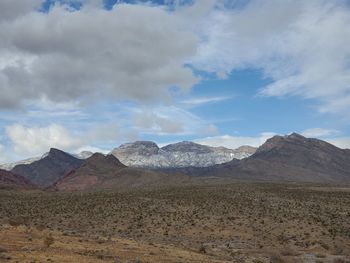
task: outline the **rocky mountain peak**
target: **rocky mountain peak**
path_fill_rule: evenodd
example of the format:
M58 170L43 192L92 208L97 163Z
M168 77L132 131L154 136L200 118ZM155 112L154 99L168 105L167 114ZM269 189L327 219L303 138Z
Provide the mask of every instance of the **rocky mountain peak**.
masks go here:
M100 161L105 159L105 156L103 154L99 153L94 153L93 155L86 159L86 162L91 162Z
M344 152L345 150L340 149L329 143L325 141L313 138L307 138L301 135L296 133L292 133L292 134L284 136L275 136L267 140L263 145L259 147L255 154L258 154L264 152L270 151L273 149L288 149L290 150L296 147L300 147L310 149L317 149L320 151L333 151Z
M170 152L194 152L199 154L203 153L208 153L212 152L211 148L207 146L198 144L193 142L188 141L184 141L182 142L177 143L173 144L170 144L161 148L163 151Z
M29 164L20 164L15 166L11 171L24 177L36 185L42 187L47 187L70 171L70 170L75 169L81 165L82 160L76 158L72 155L60 150L53 148L51 148L48 154L39 160L33 162Z
M256 154L258 154L264 152L270 151L273 149L279 149L283 147L287 147L287 145L299 144L300 145L305 145L312 142L312 141L316 142L321 140L307 138L297 133L292 133L292 134L284 136L277 135L270 138L262 145L257 149Z
M285 137L289 138L288 139L300 140L304 140L307 138L297 133L294 132L289 135Z
M132 153L136 152L142 155L150 155L157 154L159 150L159 148L157 144L151 141L137 141L135 142L123 144L117 148L120 151L126 154ZM113 153L116 149L115 149L111 152Z
M51 148L48 153L47 156L48 157L55 159L64 159L68 157L72 157L73 156L65 152L55 148Z
M136 141L134 142L126 143L121 145L120 148L124 148L137 147L154 148L159 148L157 144L155 142L149 141Z
M261 154L259 153L270 151L271 149L280 147L286 139L287 137L276 135L271 138L267 139L266 142L257 149L255 154Z
M103 166L108 165L106 166L121 167L119 168L127 167L121 163L116 157L112 155L108 155L106 156L100 153L94 153L92 156L86 159L84 165L96 165Z

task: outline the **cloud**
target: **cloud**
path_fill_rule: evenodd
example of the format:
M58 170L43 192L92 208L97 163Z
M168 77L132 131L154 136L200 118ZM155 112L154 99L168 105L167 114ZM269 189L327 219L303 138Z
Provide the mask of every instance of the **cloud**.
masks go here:
M197 143L217 147L221 146L233 149L237 148L243 145L247 145L255 147L259 147L268 139L278 134L270 132L266 132L256 136L236 136L226 135L209 137L193 140ZM345 149L350 149L350 137L345 137L337 136L339 133L339 131L331 129L315 128L311 128L303 131L301 134L306 137L319 138L332 144L340 148Z
M189 99L183 100L179 103L193 106L200 106L200 105L216 103L224 101L230 99L231 97L218 96L216 97L202 97Z
M301 132L302 135L306 137L316 137L314 138L323 137L332 136L336 135L340 133L338 130L333 129L315 128L309 128L311 129L307 129Z
M204 127L204 129L202 133L202 134L207 135L215 135L219 134L219 130L218 127L213 124L209 124L208 126Z
M29 127L23 126L19 124L16 124L6 127L6 134L9 138L15 152L19 155L25 156L26 155L40 155L48 151L50 147L62 149L67 151L71 151L79 147L83 146L84 142L79 136L71 134L67 129L60 125L54 124L50 125L46 127Z
M85 145L87 146L83 146L79 148L72 152L73 153L78 154L82 152L86 151L94 153L98 152L99 153L107 154L110 153L111 150L110 149L106 149L102 148L89 145Z
M7 155L5 153L5 148L1 143L0 145L0 164L4 163L8 161Z
M1 0L0 3L0 23L3 21L12 20L18 18L18 17L34 10L35 9L39 8L42 1L43 0L31 0L21 1L5 0Z
M277 134L269 132L268 132L264 132L257 136L236 136L226 135L209 137L193 140L197 143L215 147L219 147L222 146L228 148L235 149L243 145L247 145L255 147L259 147L261 145L268 139Z
M217 131L217 128L212 124L206 122L197 116L183 109L173 106L157 106L155 107L150 107L134 108L129 110L133 112L132 115L132 120L134 127L142 133L148 134L159 135L180 135L203 134L212 134Z
M94 127L86 133L85 138L86 143L92 142L97 143L102 143L100 142L106 143L108 142L113 143L115 142L120 138L121 134L121 130L118 124L114 123L100 123Z
M17 124L10 125L5 128L6 135L9 140L9 144L12 145L14 152L19 156L26 157L36 155L41 155L46 152L51 148L55 148L74 153L78 153L83 150L90 150L94 149L97 151L105 152L101 147L97 147L93 145L102 145L113 144L121 138L127 138L128 136L120 128L116 123L97 123L87 126L85 130L81 130L77 133L73 133L63 125L54 123L46 126L32 126Z
M338 138L333 138L327 139L325 140L332 144L340 148L345 149L350 149L350 137L336 137Z
M78 101L90 102L103 98L118 100L130 99L144 101L166 98L168 89L175 86L187 90L200 80L185 63L197 69L216 73L220 79L237 69L252 68L261 69L271 83L260 90L259 94L263 96L298 96L319 101L317 108L320 112L346 114L350 99L350 14L350 8L346 0L333 1L321 0L299 1L258 0L242 1L210 0L189 2L183 1L164 1L170 6L163 6L147 3L128 4L119 2L109 11L101 8L101 0L83 0L81 10L71 10L65 5L56 3L47 14L36 11L40 0L28 0L20 4L16 1L5 0L0 3L0 81L0 107L5 108L17 107L27 100L45 99L57 102ZM207 102L198 100L191 101L196 105Z
M168 116L163 115L152 111L146 111L148 112L138 113L134 116L134 123L136 127L148 133L154 134L155 133L160 135L169 134L180 134L184 132L183 123L179 120L173 119Z
M319 102L317 109L321 112L347 114L350 100L350 30L350 8L347 1L343 0L335 1L320 0L300 1L289 0L285 1L271 0L252 0L235 8L227 8L227 1L217 1L202 5L196 0L197 5L207 6L207 14L200 19L197 16L197 27L194 28L202 41L199 46L197 54L191 61L195 68L215 73L219 75L240 69L252 68L261 69L267 79L271 80L271 83L260 90L259 94L263 96L300 96L307 99L313 99Z
M110 11L102 9L94 5L85 5L79 10L73 11L64 6L57 4L47 13L33 11L22 14L10 21L0 22L0 91L2 95L0 99L0 107L7 108L22 106L27 100L39 100L44 99L56 102L82 101L89 102L104 98L119 100L130 99L142 101L149 101L168 97L167 92L170 87L178 87L186 91L199 81L190 68L184 66L187 58L195 53L197 42L196 36L184 28L178 17L173 15L164 8L155 6L124 4L118 4Z
M343 149L347 148L350 149L350 137L348 137L338 136L342 133L340 131L333 129L315 128L311 128L305 130L301 132L302 135L309 138L318 138L326 141L338 147Z

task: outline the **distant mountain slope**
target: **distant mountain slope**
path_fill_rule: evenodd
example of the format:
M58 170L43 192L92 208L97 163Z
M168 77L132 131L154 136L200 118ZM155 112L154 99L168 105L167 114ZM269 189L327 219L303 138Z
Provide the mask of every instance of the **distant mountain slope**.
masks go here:
M257 152L249 158L239 163L238 170L251 174L260 174L266 177L274 177L287 180L303 181L350 182L350 152L339 148L322 140L307 138L298 134L294 133L288 136L276 136L267 140L265 144L258 148Z
M0 168L0 189L30 189L35 187L28 181L28 180L21 176L5 170L1 170Z
M82 160L76 158L69 154L57 149L52 148L46 156L39 160L29 164L23 164L15 166L11 171L24 177L31 181L34 184L40 187L47 187L49 186L70 171L77 168L82 164Z
M122 164L117 158L112 155L105 156L101 154L97 153L85 160L83 164L77 169L72 171L62 178L57 181L50 189L53 190L66 191L79 190L102 189L119 189L139 187L155 187L163 185L177 185L185 182L190 179L186 176L176 174L172 175L159 172L145 170L143 169L129 168Z
M136 141L138 142L124 144L110 152L119 159L123 163L128 166L134 167L159 168L199 167L208 167L217 164L228 162L235 158L238 159L242 159L247 157L254 153L256 149L252 147L246 146L233 150L222 147L211 147L190 142L181 142L169 145L159 148L154 142L144 141Z
M306 138L298 134L294 133L288 136L276 136L267 140L251 157L241 160L234 160L230 162L203 169L188 168L182 171L187 174L194 175L228 176L232 178L245 180L280 181L311 182L321 182L350 183L350 151L341 149L322 140Z

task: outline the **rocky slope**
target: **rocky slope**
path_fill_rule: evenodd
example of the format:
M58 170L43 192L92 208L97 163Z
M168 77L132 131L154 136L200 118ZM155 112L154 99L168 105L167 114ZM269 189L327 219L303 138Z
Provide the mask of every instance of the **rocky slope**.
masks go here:
M44 188L49 186L55 182L60 178L73 169L79 168L82 163L82 160L74 157L71 155L60 150L52 148L46 156L32 163L28 164L21 164L14 167L11 171L24 177L34 184L40 187Z
M136 141L138 142L124 144L110 152L127 166L153 168L168 168L191 167L208 167L217 164L228 162L235 158L240 159L246 158L254 153L256 149L248 146L243 146L237 149L233 150L222 147L211 147L190 142L181 142L169 145L159 148L154 142L144 141Z
M249 174L260 174L268 178L275 178L283 180L301 181L340 182L350 182L350 151L341 149L333 145L321 140L309 138L294 133L288 136L276 136L266 141L249 160L242 161L239 165L239 170Z
M0 189L31 189L35 187L28 181L28 180L21 176L5 170L1 170L0 168Z
M176 174L172 175L154 171L149 171L144 169L130 168L121 163L117 158L112 155L105 156L96 152L95 154L85 160L80 167L70 172L65 176L57 181L49 190L62 191L87 190L94 189L119 189L143 187L152 187L152 188L164 185L168 186L171 185L177 185L188 182L190 180L187 176Z

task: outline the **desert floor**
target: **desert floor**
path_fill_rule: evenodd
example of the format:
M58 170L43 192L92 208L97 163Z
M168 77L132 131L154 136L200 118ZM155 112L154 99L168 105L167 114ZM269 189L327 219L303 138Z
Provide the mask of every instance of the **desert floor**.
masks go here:
M63 193L0 191L0 262L167 262L252 262L256 263L269 262L350 262L350 188L318 185L277 184L260 183L235 183L224 185L202 186L193 186L147 190L134 190L119 192L112 191L76 193Z

